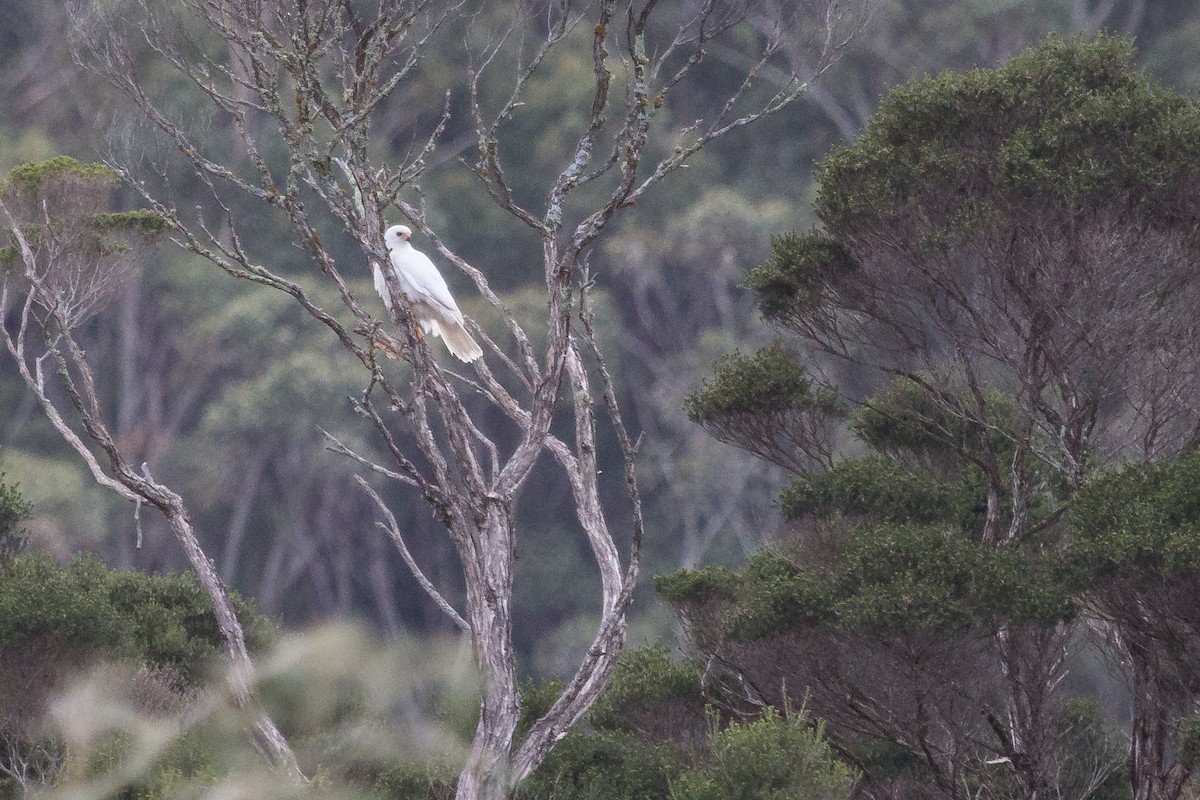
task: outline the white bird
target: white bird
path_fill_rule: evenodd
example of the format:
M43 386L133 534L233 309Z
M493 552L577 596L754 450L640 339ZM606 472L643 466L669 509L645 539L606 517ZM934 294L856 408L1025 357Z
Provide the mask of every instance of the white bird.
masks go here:
M441 337L452 354L464 362L470 362L479 358L483 351L464 326L464 317L451 294L443 277L429 258L410 244L411 229L403 225L393 225L386 230L384 238L393 271L408 302L414 318L425 334ZM388 310L392 312L392 300L382 272L377 264L374 269L374 285Z

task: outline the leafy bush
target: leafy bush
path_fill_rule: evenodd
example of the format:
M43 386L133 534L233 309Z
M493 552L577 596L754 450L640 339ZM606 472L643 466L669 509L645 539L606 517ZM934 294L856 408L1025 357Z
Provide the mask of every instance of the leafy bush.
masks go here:
M626 649L621 655L616 671L603 693L591 709L588 719L593 727L602 731L637 733L654 742L673 741L688 744L703 741L706 728L704 701L696 668L692 664L671 660L664 645Z
M6 484L0 481L0 568L22 552L27 544L27 537L20 525L31 513L31 505L23 499L15 485Z
M0 653L12 652L36 641L56 641L81 649L95 650L95 655L120 657L152 668L173 670L187 685L198 685L210 660L221 652L224 643L206 594L193 574L155 575L125 571L112 571L92 556L77 556L64 568L45 555L20 556L11 562L0 585ZM271 623L253 610L252 604L235 595L233 602L246 628L250 647L263 647L275 633Z
M450 768L430 763L413 763L399 765L385 771L376 781L371 794L381 800L451 800L455 793L456 774Z
M695 624L705 628L694 635L723 635L742 642L766 639L796 629L850 634L867 631L918 632L958 632L973 628L984 629L999 620L1052 624L1073 615L1073 603L1064 583L1056 578L1058 564L1038 547L1015 545L1001 550L972 540L960 531L933 526L883 524L849 531L826 566L818 569L800 565L787 556L765 551L754 555L741 570L724 577L708 595L704 590L712 584L686 571L656 578L656 587Z
M670 744L652 745L638 735L613 731L594 733L573 732L559 742L543 764L521 785L516 796L520 800L628 800L635 797L641 800L670 800L672 783L682 772L686 763L681 749Z
M692 421L702 425L718 425L730 417L791 412L821 411L834 414L837 409L835 398L819 390L814 391L813 381L794 355L776 343L760 349L750 356L736 352L721 359L715 366L713 379L705 382L701 389L688 394L683 406Z
M724 567L712 565L692 570L681 570L677 572L653 576L653 582L656 590L668 600L674 603L694 603L714 599L720 600L731 599L736 595L737 574Z
M64 568L46 555L22 555L9 560L0 579L0 734L16 752L37 754L39 781L58 771L65 751L41 726L51 697L92 663L103 660L125 661L129 673L113 685L129 695L132 708L151 716L176 713L184 692L200 685L211 662L224 646L205 593L192 575L159 576L110 570L94 557L76 557ZM251 643L261 646L271 631L270 625L239 597L234 602L248 627ZM101 747L96 758L120 759L119 751ZM85 763L78 768L87 773L93 766Z
M716 730L716 721L709 740L710 758L703 768L688 771L681 776L672 795L673 800L726 800L733 797L742 800L832 800L851 797L857 779L856 772L836 759L825 737L821 723L813 724L805 713L792 713L785 716L769 706L760 719L743 724L736 723L723 730Z
M521 701L520 712L514 738L519 741L527 734L535 721L545 714L558 699L564 687L560 680L553 679L540 683L536 683L530 678L521 689Z
M815 230L805 234L787 233L772 237L772 253L767 264L749 271L744 284L756 294L761 312L768 319L776 320L800 315L821 304L823 294L839 281L853 274L859 267L852 255L841 243Z

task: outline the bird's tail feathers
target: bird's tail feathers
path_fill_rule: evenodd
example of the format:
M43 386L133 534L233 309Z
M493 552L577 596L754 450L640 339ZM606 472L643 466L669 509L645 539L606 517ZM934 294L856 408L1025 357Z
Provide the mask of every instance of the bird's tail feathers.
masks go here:
M426 331L434 335L440 334L450 352L459 359L469 363L481 357L483 353L482 349L466 329L462 323L443 321L434 322L433 330Z

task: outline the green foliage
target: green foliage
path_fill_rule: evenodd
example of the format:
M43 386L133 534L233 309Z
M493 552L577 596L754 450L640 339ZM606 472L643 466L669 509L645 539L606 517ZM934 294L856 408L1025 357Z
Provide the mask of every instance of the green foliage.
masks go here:
M704 618L738 641L762 640L790 630L897 633L939 632L952 633L974 628L988 629L1000 620L1049 624L1071 617L1073 607L1066 587L1056 577L1056 566L1037 546L996 548L973 540L959 531L936 526L886 523L852 530L838 545L829 565L818 569L773 553L761 552L709 593L713 583L688 570L655 579L656 585L668 600L688 614ZM697 613L705 604L720 610Z
M0 583L0 649L18 648L43 639L57 639L87 648L128 647L131 630L109 600L106 584L107 569L95 558L76 558L65 570L46 555L30 555L16 558L8 566Z
M959 533L929 526L905 525L882 525L855 535L840 558L834 580L838 599L836 609L843 624L853 629L956 631L982 624L989 626L1001 620L1047 624L1070 616L1071 604L1064 587L1050 579L1050 569L1037 548L1011 547L1000 549L973 541Z
M1175 460L1153 464L1130 464L1104 472L1082 488L1071 508L1072 534L1069 545L1067 562L1073 580L1083 588L1098 580L1119 577L1124 584L1137 586L1197 573L1200 569L1200 498L1195 491L1200 475L1200 451L1192 451Z
M1177 725L1175 742L1178 762L1188 769L1193 770L1200 766L1200 715L1193 714L1182 718Z
M103 735L86 750L69 756L60 780L64 783L90 783L107 786L106 796L118 800L172 800L179 797L196 796L203 790L211 791L220 780L221 760L220 749L201 732L185 731L164 745L148 768L143 770L127 770L126 765L135 755L138 744L137 737L128 731L114 730Z
M1148 224L1168 226L1178 221L1177 199L1193 180L1200 147L1200 114L1186 97L1154 86L1137 70L1130 40L1101 34L1093 38L1049 39L998 68L945 73L892 88L858 141L833 151L818 168L817 215L837 238L865 226L916 225L910 233L928 249L943 247L974 230L1002 224L1010 215L1037 214L1044 203L1060 209L1143 208ZM1170 207L1176 211L1160 218L1154 211Z
M979 490L969 485L937 481L926 473L918 472L879 456L841 460L831 468L801 476L790 483L780 496L780 507L785 519L797 520L807 516L825 517L832 516L858 517L881 522L930 524L944 522L966 530L978 519Z
M1007 454L1017 422L1013 398L994 390L985 390L985 419L970 422L968 398L934 398L918 377L897 379L869 398L850 417L849 428L878 455L841 460L827 469L809 472L792 482L781 495L780 506L786 519L809 521L814 527L791 544L794 553L759 552L738 572L712 567L655 577L655 587L690 618L739 641L762 640L789 630L861 632L955 632L987 628L1001 619L1051 624L1072 614L1072 606L1055 560L1033 544L1000 548L978 540L986 505L978 471L967 455L986 451ZM737 380L753 373L719 375L731 385L725 395L737 395ZM782 362L792 357L776 348L771 360ZM793 362L792 374L803 375L803 368ZM781 362L773 371L788 374Z
M822 628L833 622L835 600L826 577L797 567L794 563L767 552L754 555L737 576L736 610L728 618L728 631L734 638L747 641L764 638L793 627Z
M721 800L732 798L783 800L831 800L850 796L856 779L855 771L838 761L825 739L822 724L815 724L804 712L782 716L769 707L761 718L747 723L735 723L722 730L715 712L708 717L707 744L700 752L690 752L671 742L655 745L636 735L612 729L593 734L575 732L567 736L533 775L521 785L516 796L519 800ZM660 664L658 655L647 653L642 662ZM648 696L656 696L661 683L648 688Z
M12 169L7 176L7 185L27 191L38 191L50 181L56 181L66 178L75 178L90 182L97 182L112 186L116 185L118 177L117 173L105 165L97 163L84 164L69 156L61 155L44 161L22 164Z
M717 439L732 444L793 471L801 471L808 463L827 461L831 447L831 432L835 423L844 415L835 392L825 387L817 387L794 355L775 342L747 356L738 351L725 356L715 364L713 378L704 380L702 387L685 396L684 407L689 417Z
M174 575L150 575L129 571L108 572L105 587L108 599L117 615L128 621L130 644L128 654L153 666L172 670L188 684L199 684L210 661L223 651L225 644L207 594L191 572ZM244 630L248 647L253 651L265 650L277 634L274 624L254 610L253 604L236 593L231 593L231 601Z
M672 794L673 800L726 800L733 797L742 800L832 800L852 797L857 775L854 770L837 760L824 736L823 724L815 724L803 713L792 713L782 716L774 708L767 708L760 719L746 723L734 723L722 731L715 728L710 737L710 759L704 768L689 771L681 775Z
M537 719L545 715L562 694L563 686L561 681L554 679L539 683L530 678L521 689L520 698L520 711L514 736L514 740L519 741L523 739Z
M963 469L965 454L989 451L998 453L1001 461L1011 461L1012 439L1017 425L1018 411L1012 397L993 388L982 390L987 414L979 420L975 400L964 391L950 396L935 396L928 387L937 384L928 374L920 373L911 378L901 377L890 382L865 401L851 416L848 426L855 435L874 450L919 465Z
M35 643L53 641L96 654L121 657L154 668L169 669L188 685L199 684L209 661L220 652L224 644L208 600L197 580L190 574L167 576L109 570L94 557L76 557L64 568L45 555L18 556L9 564L0 583L0 651L14 653ZM253 611L247 602L238 597L234 602L246 626L250 643L261 646L270 634L270 625Z
M671 659L664 645L653 645L623 650L615 671L604 692L590 710L588 719L594 728L603 731L638 732L656 739L682 738L688 722L704 722L704 702L695 665Z
M854 536L841 560L837 583L841 599L838 605L843 621L852 628L903 630L920 629L954 631L971 627L979 610L976 593L985 564L984 553L966 537L934 527L885 525L872 529L870 534Z
M31 504L24 500L16 485L7 484L0 480L0 569L22 552L27 543L27 536L20 524L29 517L32 510Z
M430 763L406 763L388 769L380 775L373 787L371 795L382 800L450 800L454 797L456 777L453 771L441 765Z
M859 268L850 252L840 242L814 231L804 235L789 233L772 237L772 253L766 264L748 272L744 285L754 292L761 312L766 319L773 320L810 310L822 304L825 292Z
M740 415L773 414L816 411L834 414L837 408L835 397L823 390L814 391L806 370L793 355L777 342L746 356L738 352L724 356L715 366L713 379L705 380L701 389L688 393L683 406L692 422L704 425L719 425L723 420Z
M678 604L695 604L707 601L722 601L732 599L736 594L738 578L736 573L724 567L713 565L691 570L681 570L673 573L663 574L653 576L653 583L657 592L670 602Z
M671 660L664 646L626 650L609 685L588 716L592 727L571 732L551 753L544 764L521 786L516 796L520 800L658 800L717 797L810 797L808 791L836 792L853 784L852 771L836 762L818 727L801 714L783 719L769 710L763 720L721 731L715 714L706 717L697 674L691 665ZM556 684L539 687L528 685L523 693L522 716L540 713L556 697L561 687ZM811 794L815 797L842 797L843 794ZM654 729L656 719L662 730ZM694 738L688 731L697 728Z
M673 783L683 771L685 764L683 752L671 745L649 745L642 737L612 730L592 734L573 732L557 744L544 763L520 786L515 797L519 800L627 800L632 797L641 800L669 800Z
M19 223L22 233L35 249L41 240L54 240L65 249L55 254L59 260L68 254L86 260L102 261L133 251L131 236L143 241L156 239L166 228L166 220L154 211L96 212L107 205L118 178L116 171L102 164L83 164L67 156L59 156L46 161L23 164L11 170L0 190ZM0 249L0 266L11 268L21 257L14 241ZM62 269L56 265L44 264L42 270Z
M154 238L162 234L166 228L166 219L159 214L153 211L143 209L125 212L114 212L98 214L90 218L91 225L100 231L113 232L125 232L136 233L146 238Z

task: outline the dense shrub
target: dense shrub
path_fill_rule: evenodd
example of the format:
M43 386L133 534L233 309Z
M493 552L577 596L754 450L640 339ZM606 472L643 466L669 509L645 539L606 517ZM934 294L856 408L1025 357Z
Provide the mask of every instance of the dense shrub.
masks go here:
M101 656L117 657L154 668L173 670L188 686L200 684L209 661L221 651L224 643L207 597L196 578L189 573L174 575L152 575L128 571L112 571L92 556L77 556L64 568L45 555L24 555L11 560L0 583L0 658L26 650L33 642L55 643ZM247 631L248 645L260 649L275 635L271 623L253 610L252 604L235 595L233 602Z
M768 707L760 719L719 730L714 727L709 739L710 759L702 768L683 773L673 796L676 800L726 800L733 797L742 800L832 800L851 797L856 779L854 771L836 759L824 737L822 724L814 725L805 713L792 713L785 716Z
M0 768L22 770L22 780L42 783L62 767L63 749L42 725L51 696L63 690L70 680L98 661L114 661L126 665L112 685L134 711L155 717L177 713L187 692L201 685L212 662L224 645L206 595L193 575L154 575L110 570L94 557L78 556L63 568L46 555L31 554L12 557L2 568L0 583L0 736L20 758L0 764ZM271 624L238 596L233 600L246 627L251 646L262 647L274 633ZM195 772L194 766L168 759L164 768ZM38 754L37 764L20 766L30 753ZM84 764L73 768L87 771L97 765ZM189 747L181 747L180 754L190 755Z

